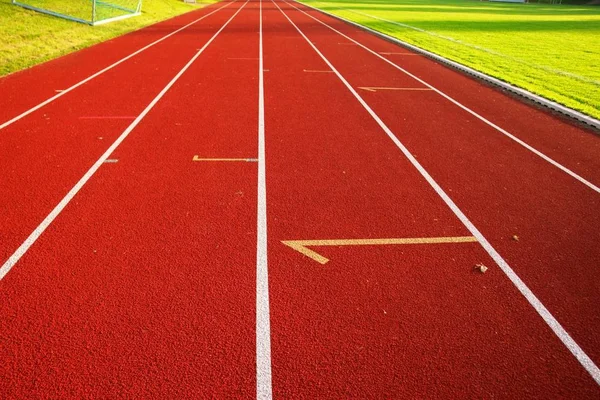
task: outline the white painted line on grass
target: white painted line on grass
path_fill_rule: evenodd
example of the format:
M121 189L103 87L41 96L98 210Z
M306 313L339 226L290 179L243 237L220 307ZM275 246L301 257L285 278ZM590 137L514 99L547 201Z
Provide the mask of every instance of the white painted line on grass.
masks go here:
M259 3L259 13L260 17L259 28L259 61L258 72L259 76L258 91L258 167L257 212L257 237L256 318L256 394L258 400L272 400L271 344L269 290L267 250L267 215L265 141L264 98L264 83L262 5L262 0Z
M556 319L527 286L489 242L458 207L440 186L387 126L340 73L306 36L278 5L274 3L277 7L314 50L327 64L359 102L417 170L477 240L510 280L533 307L562 342L600 386L600 370L587 354L583 350L571 337Z
M38 226L0 268L0 279L1 281L20 259L37 240L40 236L63 210L79 191L89 180L114 151L149 112L183 74L230 22L244 7L248 1L245 2L229 19L188 62L137 117L93 165L76 184L44 219Z
M113 22L133 17L141 15L141 13L140 12L136 12L137 13L123 15L99 21L92 23L92 26L96 26L103 25L107 23Z
M236 0L228 3L195 20L188 24L172 32L136 51L114 63L77 83L67 89L61 90L55 95L11 119L1 124L0 125L0 130L1 130L19 120L41 108L97 77L144 51L194 24L224 8L236 1Z
M409 72L388 59L382 56L373 50L346 35L320 20L291 4L287 3L299 11L332 30L340 35L356 44L407 75L421 83L480 120L489 126L508 137L528 150L532 152L549 163L558 168L596 192L600 194L600 188L561 164L551 158L497 125L440 90Z

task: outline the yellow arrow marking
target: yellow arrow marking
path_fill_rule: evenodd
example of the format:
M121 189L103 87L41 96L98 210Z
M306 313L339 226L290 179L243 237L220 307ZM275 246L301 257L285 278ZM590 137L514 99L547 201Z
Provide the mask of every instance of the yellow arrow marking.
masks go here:
M408 88L388 87L357 87L360 89L368 91L375 92L379 90L387 90L406 91L429 91L432 89L428 88Z
M200 158L199 156L195 155L194 154L193 161L212 161L225 162L229 161L236 162L256 162L259 160L255 158Z
M420 56L422 55L418 53L400 52L381 52L378 54L387 55L399 55L416 56Z
M303 71L309 73L333 73L333 71L331 70L308 70L304 69Z
M289 247L322 264L326 264L329 260L316 252L307 248L310 246L349 246L372 245L391 245L414 244L428 244L451 243L466 243L477 242L476 238L472 236L463 236L461 237L442 237L420 238L406 238L360 239L344 239L322 240L302 240L282 241L282 243Z

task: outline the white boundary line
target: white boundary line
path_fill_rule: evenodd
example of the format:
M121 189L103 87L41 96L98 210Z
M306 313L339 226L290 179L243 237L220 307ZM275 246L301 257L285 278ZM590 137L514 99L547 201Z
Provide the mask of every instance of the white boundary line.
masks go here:
M79 82L44 101L0 125L0 130L1 130L30 114L52 102L73 90L79 87L135 56L168 38L183 30L233 3L238 0L234 0L222 6L178 29L147 45L103 69L91 75Z
M424 55L439 62L450 66L463 72L502 88L557 112L596 128L600 130L600 120L538 95L521 88L517 87L464 65L423 49L394 37L328 12L298 1L300 4L331 17L369 32L386 40Z
M320 20L291 4L286 1L286 3L318 22L347 39L355 43L370 53L376 56L400 71L426 86L451 102L480 120L486 124L514 141L533 153L577 180L596 192L600 194L600 188L556 161L515 136L487 119L430 84L414 75L366 46L351 38ZM323 11L307 6L319 12Z
M107 19L92 23L92 26L97 26L112 22L113 22L125 19L132 17L139 16L141 15L141 12L136 12L136 13L125 15Z
M266 189L265 144L264 97L263 44L262 13L262 0L259 0L259 7L260 20L259 25L259 64L258 69L259 73L258 104L258 163L257 218L256 301L256 398L263 400L272 400L272 393L271 349L270 330L270 316L269 293L267 247L267 210Z
M149 112L192 64L241 10L242 10L249 0L247 0L229 19L205 44L160 92L104 153L55 207L0 268L0 279L1 281L20 259L37 240L40 236L63 210L79 191L89 180L114 151Z
M377 123L430 185L477 240L505 274L543 319L556 335L598 384L600 386L600 370L583 350L571 337L550 312L512 269L509 265L459 208L440 186L387 126L331 63L317 48L276 3L274 3L289 21L323 60L335 73L342 82Z

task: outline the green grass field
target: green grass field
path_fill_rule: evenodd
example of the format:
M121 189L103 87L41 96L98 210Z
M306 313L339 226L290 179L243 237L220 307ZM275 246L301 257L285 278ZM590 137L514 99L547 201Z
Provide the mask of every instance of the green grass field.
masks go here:
M142 15L94 27L31 11L11 4L10 0L0 0L0 77L94 44L195 9L217 0L198 0L198 5L185 4L180 0L143 0ZM65 10L65 3L71 7L79 0L42 0L45 5L55 1L59 10ZM27 1L31 4L36 2Z
M538 4L513 4L458 0L301 0L306 3L385 33L468 66L600 119L600 6L577 6Z

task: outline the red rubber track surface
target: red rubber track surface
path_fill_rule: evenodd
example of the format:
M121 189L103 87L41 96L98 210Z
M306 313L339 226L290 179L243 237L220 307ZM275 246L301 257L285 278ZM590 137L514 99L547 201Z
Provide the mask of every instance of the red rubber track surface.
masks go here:
M478 243L310 247L330 260L325 266L282 244L290 240L449 237L471 234L279 9L278 5L361 95L595 362L600 363L599 264L600 195L432 91L364 91L358 87L423 88L422 84L294 8L293 4L377 52L402 52L406 50L293 2L249 1L113 153L87 183L0 283L0 398L257 398L256 342L257 166L255 162L193 161L193 157L256 159L259 106L259 23L261 6L264 64L267 219L273 398L599 398L599 386ZM0 259L4 262L104 152L197 52L244 3L238 1L158 44L0 131ZM598 137L420 56L384 55L593 183L600 184L600 141ZM226 3L219 3L0 80L2 122L151 42ZM478 262L490 267L484 275L473 270Z
M395 398L536 397L544 398L587 397L599 394L595 385L498 268L481 277L469 268L479 262L494 265L479 245L462 244L428 247L323 249L333 261L323 266L277 245L277 240L390 237L457 236L469 234L333 73L308 74L302 70L326 70L330 69L277 10L264 15L267 26L276 25L275 34L265 35L266 100L267 108L267 151L272 310L274 389L283 398L300 389L304 398L351 398L377 397L383 392ZM468 127L476 122L459 119L439 95L426 92L393 93L379 92L363 96L416 155L446 188L452 176L451 196L489 189L491 197L487 201L467 203L467 215L486 211L494 244L507 242L502 248L524 246L509 239L519 232L525 242L537 239L535 234L523 236L536 217L519 213L507 222L504 214L493 207L515 205L501 199L509 194L518 207L537 199L526 192L513 193L520 183L509 170L504 189L499 192L497 177L483 174L478 162L488 171L490 161L479 158L480 148L496 147L496 153L483 155L503 163L497 145L481 140L474 145L463 142L478 136ZM415 82L353 46L339 45L345 40L284 4L278 3L353 86L416 87ZM577 231L594 237L596 193L534 159L524 165L552 175L551 185L566 185L563 196L582 198L573 208L580 212L570 220L585 221L580 214L592 219ZM598 349L589 320L576 313L568 320L586 327L581 337L590 339L590 349ZM571 250L588 261L583 268L596 269L594 245ZM521 152L519 148L490 132L509 154ZM569 274L557 283L582 287L585 282ZM529 249L519 256L525 266L540 255ZM571 313L582 303L593 304L593 300L572 295ZM290 97L290 82L295 82L297 95ZM457 145L454 136L472 134ZM531 271L531 275L552 271L549 264L547 270ZM587 238L577 236L581 247ZM560 202L560 198L539 210ZM487 189L486 176L492 179Z
M206 18L201 24L193 26L152 47L133 58L0 131L0 153L4 155L0 160L0 170L9 171L0 183L3 230L7 235L0 243L0 258L6 259L41 221L98 158L172 78L236 10L234 4ZM192 101L188 106L195 106L197 101Z
M600 337L594 333L600 330L600 281L592 278L600 275L600 230L600 195L462 110L434 92L402 92L380 91L363 93L363 97L432 175L550 310L584 348L596 363L600 363ZM371 86L424 86L406 76L399 83L397 70L357 46L341 46L329 37L333 32L322 25L312 25L315 21L301 14L298 19L308 27L309 37L354 87ZM578 149L575 163L590 164L595 168L589 170L582 168L591 182L600 183L600 140L593 134L580 131L569 151ZM543 131L535 135L528 128L528 122L519 129L514 121L532 120L542 115L549 121L541 127L547 126L553 118L522 104L516 109L507 104L500 109L511 116L513 132L521 138L521 132L527 132L526 138L544 136ZM480 104L492 103L483 90L476 102ZM552 125L556 136L565 124L555 120ZM349 62L362 56L367 56L368 64ZM511 239L514 234L520 238L519 243ZM567 138L576 128L567 129ZM327 22L344 25L330 18Z
M255 383L254 362L254 323L256 223L256 164L250 163L224 165L193 163L195 153L210 157L256 157L257 95L257 61L231 61L229 57L256 57L258 18L257 5L253 4L241 11L110 158L118 159L118 163L104 165L2 283L0 303L2 349L1 354L2 398L130 398L237 397L253 397ZM204 29L214 33L233 12L225 11ZM173 67L181 68L177 47L172 47ZM207 40L199 33L193 42L202 44ZM192 54L198 45L187 44Z

